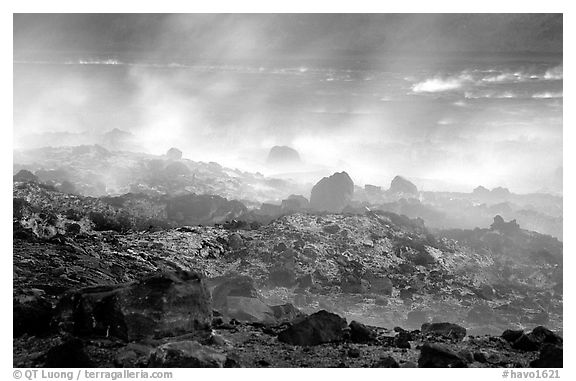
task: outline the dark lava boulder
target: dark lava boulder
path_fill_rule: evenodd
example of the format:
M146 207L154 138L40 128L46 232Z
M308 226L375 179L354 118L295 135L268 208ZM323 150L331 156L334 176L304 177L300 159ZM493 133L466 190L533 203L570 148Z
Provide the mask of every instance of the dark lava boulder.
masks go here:
M310 207L317 211L340 212L351 202L354 190L354 184L352 180L346 172L342 172L338 173L334 173L332 176L323 178L312 188L310 202Z
M523 334L519 338L512 343L512 348L524 351L536 351L541 348L541 344L532 336L528 334Z
M466 329L456 324L447 322L440 322L436 323L426 323L421 326L421 330L422 334L427 335L440 336L452 339L457 341L461 341L466 335Z
M544 344L549 343L557 345L563 345L563 338L545 327L541 326L537 326L531 331L531 335L538 341Z
M38 177L28 170L23 169L19 171L13 177L13 181L20 182L33 182L38 183L39 181Z
M169 160L180 160L182 157L182 151L174 147L172 147L167 151L166 156Z
M46 353L44 366L48 368L93 368L95 365L86 352L82 341L77 338L71 338L58 345L53 347Z
M515 330L507 329L502 333L501 337L505 340L511 343L515 342L518 338L524 334L523 330Z
M149 367L160 368L223 368L226 361L227 356L209 347L202 345L195 341L179 341L164 344L159 347L151 354L149 362Z
M561 337L550 330L542 326L539 326L534 328L531 332L526 334L522 333L512 344L512 348L525 351L537 351L541 349L544 344L562 345L563 341L562 337Z
M403 348L410 349L411 347L410 343L408 342L413 340L412 334L410 332L403 330L399 330L397 335L395 336L394 341L394 345L398 348Z
M447 346L439 344L425 343L422 347L418 363L418 367L423 368L462 368L467 367L466 361L459 355L448 348Z
M418 194L418 189L413 183L406 179L400 176L396 176L392 181L390 187L390 192L397 194L405 194L417 196Z
M90 287L67 293L62 298L57 307L56 320L60 327L78 336L113 336L128 341L140 340L148 338L159 338L193 333L201 335L209 330L212 317L212 309L209 291L202 276L192 271L155 272L138 281L120 285Z
M374 341L376 337L376 333L371 329L363 324L356 321L352 321L349 326L350 330L350 338L353 342L358 343L365 343Z
M294 149L290 147L286 146L273 146L268 155L267 164L272 165L278 165L282 166L287 165L299 164L301 161L299 153Z
M15 338L26 333L32 335L41 335L46 333L50 330L50 326L52 317L52 305L42 294L44 293L40 290L27 290L29 291L14 298L13 303L13 333Z
M534 368L563 368L563 350L562 346L554 344L547 343L543 345L543 346L537 359L530 362L530 366Z
M322 310L311 315L283 331L280 332L278 336L279 341L293 345L310 346L326 343L343 341L347 335L347 324L345 319L335 314Z
M213 195L203 195L189 194L175 197L169 200L166 209L168 218L180 224L188 225L207 224L221 223L227 221L237 219L248 211L245 205L238 201L234 200L230 201L222 197Z

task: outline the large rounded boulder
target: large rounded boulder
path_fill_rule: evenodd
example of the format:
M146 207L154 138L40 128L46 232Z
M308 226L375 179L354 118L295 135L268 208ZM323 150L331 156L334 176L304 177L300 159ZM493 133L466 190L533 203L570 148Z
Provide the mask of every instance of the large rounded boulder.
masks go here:
M286 146L273 146L270 151L267 160L267 165L280 166L287 166L298 164L301 162L300 156L298 152L294 149L290 147Z
M354 191L354 183L350 177L346 172L338 172L340 173L335 173L331 176L323 178L312 188L310 202L310 207L317 211L340 212L351 202Z
M419 193L417 187L413 183L406 179L400 176L395 176L391 183L390 192L396 194L405 194L417 196Z

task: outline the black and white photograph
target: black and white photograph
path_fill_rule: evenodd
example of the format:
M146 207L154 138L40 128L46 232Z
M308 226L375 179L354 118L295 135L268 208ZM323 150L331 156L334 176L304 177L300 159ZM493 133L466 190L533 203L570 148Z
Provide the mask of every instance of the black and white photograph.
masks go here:
M12 18L12 190L12 363L15 379L90 379L90 369L207 368L502 368L496 378L561 378L563 365L563 169L563 13L417 13L408 13L13 13ZM169 371L156 369L155 378L171 379ZM22 370L41 368L47 378ZM83 373L68 373L64 368L84 369Z

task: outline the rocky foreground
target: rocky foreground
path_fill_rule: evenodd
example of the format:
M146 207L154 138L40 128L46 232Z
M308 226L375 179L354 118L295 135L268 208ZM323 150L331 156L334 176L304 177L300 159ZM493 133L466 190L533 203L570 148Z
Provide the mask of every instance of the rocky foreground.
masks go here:
M93 212L106 213L106 223L113 226L123 219L139 217L119 208L107 213L101 200L65 195L49 189L16 186L14 204L14 366L21 367L506 367L562 367L562 242L521 228L498 217L489 228L471 230L429 231L422 222L389 212L339 213L296 213L278 218L265 226L232 221L213 226L174 226L159 223L145 230L109 231Z
M387 367L562 367L562 338L541 325L528 332L507 329L501 336L467 336L467 330L456 324L444 322L422 324L420 330L407 331L399 327L392 329L370 327L356 321L349 322L336 314L322 310L307 316L290 304L268 306L259 299L250 279L244 276L227 277L212 284L212 293L208 282L198 272L155 272L137 281L119 285L89 287L64 293L53 310L43 300L44 293L36 288L35 294L19 300L15 310L15 320L20 336L14 340L14 367ZM214 306L223 312L213 311Z

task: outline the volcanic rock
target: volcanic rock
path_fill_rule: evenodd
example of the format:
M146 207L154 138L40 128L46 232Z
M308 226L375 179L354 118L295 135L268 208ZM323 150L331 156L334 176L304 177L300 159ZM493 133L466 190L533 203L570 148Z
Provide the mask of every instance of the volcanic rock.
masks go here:
M400 176L396 176L392 181L390 187L390 192L397 194L407 194L417 196L418 194L418 189L413 183L406 179Z
M182 157L182 151L174 147L172 147L167 151L166 155L169 160L180 160Z
M267 164L272 165L288 165L299 164L301 161L299 153L294 149L290 147L286 146L273 146L270 151L267 160Z
M394 344L397 348L403 348L410 349L411 347L410 343L408 342L412 340L412 336L409 332L404 330L400 330L396 336L395 335Z
M328 233L329 234L335 234L339 232L340 231L340 227L336 224L329 224L331 225L327 225L322 228L324 232Z
M563 341L561 337L543 326L539 326L535 328L528 334L522 333L512 344L512 348L525 351L536 351L541 349L544 344L548 344L561 345Z
M165 344L156 349L150 356L149 367L160 368L223 368L226 361L226 355L216 351L195 341L179 341Z
M502 333L501 337L505 340L512 343L516 341L524 333L523 330L513 330L507 329Z
M244 275L227 275L210 279L208 281L212 296L212 302L215 309L219 309L225 307L227 303L227 297L232 296L239 296L251 298L257 298L258 296L254 281L251 277Z
M187 225L207 224L220 223L229 220L233 220L247 212L247 208L240 202L235 200L230 201L222 197L213 195L201 195L189 194L174 197L170 199L166 208L167 217L172 220L180 224Z
M351 202L354 190L354 184L352 180L346 172L339 172L341 173L336 173L329 177L325 177L322 179L312 188L310 202L310 207L315 210L319 211L340 212Z
M22 182L36 182L36 184L39 180L38 177L28 170L23 169L19 171L13 177L13 181Z
M278 336L279 341L294 345L307 346L311 346L326 343L343 341L347 334L347 327L346 320L335 314L322 310L309 316L303 320L280 332Z
M542 326L537 326L532 330L531 335L538 341L542 343L549 343L557 345L562 345L563 341L562 337L556 334L552 331Z
M374 341L376 337L376 333L371 329L363 324L356 321L352 321L349 326L350 330L350 338L353 342L358 343L365 343L369 342Z
M528 334L523 334L512 344L512 348L525 351L536 351L540 349L541 347L541 343L537 341L534 337Z
M29 290L26 294L20 295L13 300L13 333L15 337L20 336L25 333L33 335L40 335L49 331L52 317L52 305L42 294L41 290Z
M286 200L282 200L281 207L282 213L288 213L301 211L305 210L309 208L309 201L304 196L300 195L290 195Z
M153 273L136 282L120 285L90 287L66 293L57 306L57 318L61 328L80 336L99 335L106 336L111 335L127 341L166 337L192 333L203 334L209 329L212 318L212 308L209 292L201 275L191 271Z
M286 303L286 304L271 306L270 307L273 312L274 316L279 323L294 321L296 319L305 316L304 314L290 303Z
M394 358L390 356L385 356L387 357L383 357L378 361L372 365L372 368L398 368L400 367L398 363Z
M52 348L47 352L44 366L48 368L89 368L94 367L93 362L87 354L85 350L83 342L80 339L72 338L67 340L63 343Z
M500 231L500 232L508 234L518 232L520 231L520 227L516 220L513 220L509 222L505 222L503 218L499 215L498 215L494 217L494 220L490 227L492 231L493 230Z
M440 322L436 323L426 323L421 326L421 330L422 334L427 335L441 336L449 338L454 340L461 341L466 335L466 329L456 324L445 322Z
M425 343L422 347L418 363L419 368L460 368L467 367L466 361L461 356L454 352L444 345L438 344Z
M473 195L480 197L484 197L489 196L490 192L491 191L483 186L477 186L473 191Z
M233 319L239 322L243 322L273 324L277 323L274 310L258 298L253 298L238 296L227 296L226 310L220 312L222 312L224 316L231 320Z
M562 346L549 343L543 345L538 358L530 363L530 366L534 368L563 368L563 350Z

